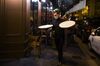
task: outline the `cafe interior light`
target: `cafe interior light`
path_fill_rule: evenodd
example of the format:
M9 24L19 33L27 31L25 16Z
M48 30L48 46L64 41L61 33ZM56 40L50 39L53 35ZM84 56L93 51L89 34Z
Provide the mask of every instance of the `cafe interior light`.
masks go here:
M88 6L86 6L82 11L83 16L84 15L88 14Z

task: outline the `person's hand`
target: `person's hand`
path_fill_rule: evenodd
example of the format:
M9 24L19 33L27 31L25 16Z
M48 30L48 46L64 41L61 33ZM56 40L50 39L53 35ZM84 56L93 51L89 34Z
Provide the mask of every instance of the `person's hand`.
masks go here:
M51 31L52 29L53 28L49 28L48 31Z

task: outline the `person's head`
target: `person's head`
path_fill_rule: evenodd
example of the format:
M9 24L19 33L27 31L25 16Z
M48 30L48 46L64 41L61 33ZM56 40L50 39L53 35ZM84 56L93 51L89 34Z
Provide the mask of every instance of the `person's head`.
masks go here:
M53 15L54 19L57 19L61 17L61 13L59 9L54 9L53 11Z

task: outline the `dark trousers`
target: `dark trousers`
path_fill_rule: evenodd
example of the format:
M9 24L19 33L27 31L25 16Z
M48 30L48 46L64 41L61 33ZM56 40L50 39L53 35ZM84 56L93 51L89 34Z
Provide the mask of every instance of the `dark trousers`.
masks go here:
M60 37L55 37L55 40L56 48L58 52L58 58L59 62L61 62L62 64L63 56L63 51L64 39Z

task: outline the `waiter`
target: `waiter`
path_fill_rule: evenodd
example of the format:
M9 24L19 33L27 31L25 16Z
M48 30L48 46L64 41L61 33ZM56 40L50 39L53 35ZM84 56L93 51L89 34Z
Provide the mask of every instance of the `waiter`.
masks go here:
M53 26L53 29L52 27L54 34L53 32L55 40L56 48L58 52L58 58L59 62L58 65L61 65L62 63L63 56L63 52L64 38L64 29L60 28L59 25L62 21L63 23L63 20L61 18L61 13L59 9L54 9L53 12L53 17L54 17L52 22Z

